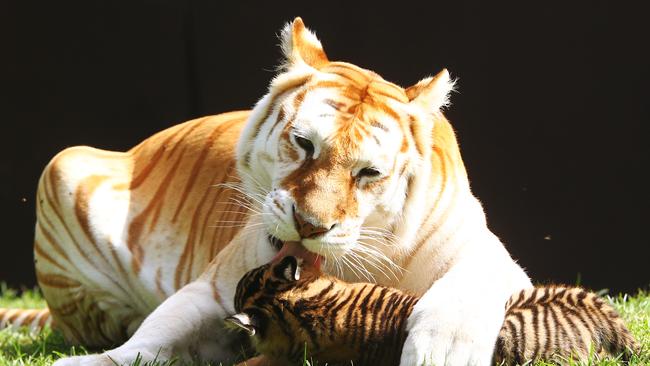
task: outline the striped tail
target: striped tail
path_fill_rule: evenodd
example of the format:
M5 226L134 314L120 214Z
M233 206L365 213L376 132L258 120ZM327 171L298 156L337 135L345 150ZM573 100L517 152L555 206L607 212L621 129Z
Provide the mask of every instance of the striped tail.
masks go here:
M10 327L13 329L17 329L20 327L28 327L33 333L41 330L47 325L51 325L52 319L49 308L41 309L16 309L0 308L0 329L4 329L6 327Z

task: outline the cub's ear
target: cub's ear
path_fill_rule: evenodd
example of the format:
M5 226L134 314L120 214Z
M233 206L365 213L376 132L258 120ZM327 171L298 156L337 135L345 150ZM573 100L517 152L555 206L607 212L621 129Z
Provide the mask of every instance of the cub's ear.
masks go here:
M274 273L276 277L285 279L292 282L300 280L302 260L303 259L292 256L285 256L274 268Z
M435 76L423 79L416 84L406 89L407 96L412 103L418 105L426 111L431 112L437 112L441 109L449 105L449 94L454 90L455 80L451 80L448 70L444 69Z
M233 329L239 330L243 329L243 330L247 331L248 335L252 336L256 334L256 328L254 320L255 318L243 312L228 317L224 319L226 327Z
M281 33L281 47L286 60L285 68L300 64L305 64L317 69L323 66L329 62L320 42L314 34L310 30L306 28L301 18L297 17L293 22L286 24Z

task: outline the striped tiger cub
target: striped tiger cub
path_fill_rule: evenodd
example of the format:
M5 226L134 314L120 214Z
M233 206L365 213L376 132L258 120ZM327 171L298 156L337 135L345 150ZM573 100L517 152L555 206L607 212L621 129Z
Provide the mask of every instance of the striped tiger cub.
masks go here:
M544 286L535 288L522 290L507 301L505 319L497 340L494 357L497 362L507 364L521 364L528 360L542 359L562 363L571 357L575 359L587 359L592 352L601 356L623 354L625 358L632 352L638 352L639 347L617 312L597 295L577 287L555 286Z
M238 313L225 319L230 328L246 330L251 335L255 349L264 356L267 365L300 364L306 349L313 360L330 365L399 365L402 346L407 336L406 321L419 297L397 289L368 283L347 283L322 273L311 265L303 265L302 260L288 255L275 264L270 263L252 270L243 276L236 289L235 308ZM638 346L616 311L596 295L576 287L547 286L522 291L512 296L506 305L506 316L496 344L494 362L501 364L523 363L527 360L541 359L560 362L569 358L586 359L592 351L602 355L636 351Z

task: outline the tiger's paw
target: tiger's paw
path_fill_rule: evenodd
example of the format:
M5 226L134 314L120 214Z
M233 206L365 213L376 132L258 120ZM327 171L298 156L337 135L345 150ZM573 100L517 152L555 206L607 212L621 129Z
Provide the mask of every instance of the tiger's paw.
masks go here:
M150 352L128 352L119 348L114 350L105 352L101 354L96 354L81 356L75 356L63 358L56 361L52 366L109 366L139 364L144 364L148 362L165 361L166 357L161 357L160 353L154 354Z
M108 357L104 354L100 354L96 355L75 356L63 358L56 361L52 366L79 366L83 365L96 366L113 366L116 364Z
M430 303L426 301L417 304L408 320L408 335L403 347L400 366L464 366L468 365L477 366L490 365L499 325L503 318L503 313L497 313L492 314L473 307L464 307L456 302L453 307L450 303Z

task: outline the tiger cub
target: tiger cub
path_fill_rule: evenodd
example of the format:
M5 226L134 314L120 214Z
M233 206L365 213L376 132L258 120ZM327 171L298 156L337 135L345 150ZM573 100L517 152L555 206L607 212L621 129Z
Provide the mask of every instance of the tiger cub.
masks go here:
M623 354L624 359L639 351L639 346L616 311L596 294L577 287L555 286L542 286L535 288L522 290L510 298L506 304L505 319L497 339L494 356L494 360L500 364L522 364L529 360L540 359L564 364L571 358L585 361L591 353L599 356Z
M270 263L252 270L243 276L236 289L235 308L238 313L225 319L229 327L245 329L252 337L254 347L272 365L300 364L306 349L311 359L330 365L399 365L402 346L407 336L406 322L419 297L397 289L366 283L348 283L321 273L312 266L303 264L301 259L288 256L276 263ZM560 362L569 358L586 359L591 352L615 354L638 350L637 344L614 309L594 294L578 288L549 286L520 291L506 303L506 316L496 344L494 361L500 364L522 363L528 360L541 359Z

